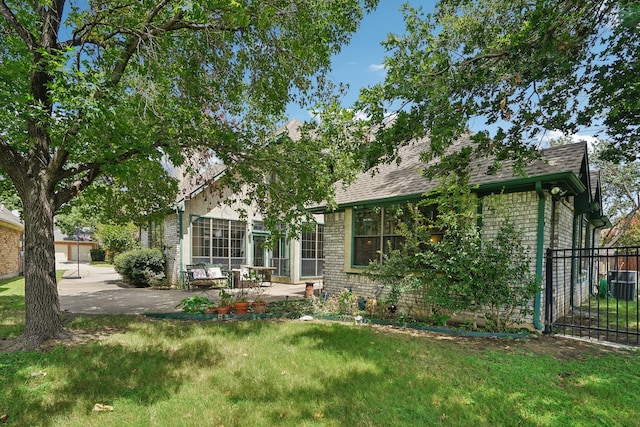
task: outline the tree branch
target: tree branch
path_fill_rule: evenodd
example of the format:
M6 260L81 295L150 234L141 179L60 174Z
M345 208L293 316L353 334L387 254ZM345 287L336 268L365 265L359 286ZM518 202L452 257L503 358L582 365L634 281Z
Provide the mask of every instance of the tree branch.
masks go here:
M20 187L24 187L24 182L26 166L24 163L24 159L22 155L11 147L0 134L0 165L2 168L9 176L16 186L16 188Z
M57 209L75 197L80 192L89 186L97 177L101 175L103 167L110 164L119 164L143 153L143 151L135 149L120 154L117 158L109 161L95 162L80 164L68 169L60 169L53 179L54 182L58 182L84 174L83 176L79 177L69 185L58 190L55 195L54 203L55 209ZM160 148L167 144L159 141L148 147L152 150ZM56 160L61 161L64 154L60 154L61 157Z
M0 2L0 13L26 44L30 51L34 51L35 49L39 47L35 38L28 30L27 28L22 25L14 14L4 0Z
M640 211L640 207L637 206L627 214L624 218L622 226L617 233L612 239L611 241L605 243L605 247L609 248L610 247L614 247L618 240L623 236L625 232L629 227L636 214L636 213ZM612 232L618 228L616 226L612 226L610 230L605 237L609 236Z
M75 181L69 186L59 190L55 193L54 200L54 211L56 211L62 206L74 198L79 193L90 185L102 172L101 165L95 164L93 167L86 171L87 173L82 177Z

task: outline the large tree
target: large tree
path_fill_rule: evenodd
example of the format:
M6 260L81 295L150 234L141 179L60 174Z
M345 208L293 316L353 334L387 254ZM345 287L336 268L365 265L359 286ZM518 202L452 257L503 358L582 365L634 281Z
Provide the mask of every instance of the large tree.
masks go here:
M604 232L602 238L604 246L630 246L638 244L638 220L640 213L640 160L617 162L612 162L605 157L608 151L609 145L607 141L597 141L593 146L594 150L591 154L592 163L599 169L600 178L602 186L602 195L605 212L610 218L613 226Z
M316 131L316 141L294 144L290 139L279 145L288 151L277 150L266 141L291 101L309 105L310 100L331 101L324 76L329 68L331 57L351 36L367 8L374 7L378 0L209 0L205 1L159 0L20 1L0 0L0 172L12 182L22 202L25 225L25 283L26 320L22 342L23 348L35 348L48 339L68 336L61 321L55 277L53 215L103 175L118 183L120 191L133 191L152 174L158 182L170 181L166 171L158 165L167 159L177 166L186 160L212 154L240 172L228 174L260 185L264 176L285 176L289 183L302 180L294 197L281 198L264 193L261 199L271 203L265 210L299 213L305 201L330 198L327 182L339 177L329 175L345 170L336 166L342 151ZM320 175L318 180L308 178L313 173Z
M523 157L538 144L546 131L559 130L570 135L584 129L597 130L612 142L608 158L635 158L640 149L640 5L634 0L440 0L431 15L405 6L406 35L390 35L384 44L390 53L385 62L387 72L386 81L362 91L358 108L366 112L375 124L388 123L379 127L376 144L372 146L373 159L380 154L393 155L398 140L403 141L426 134L431 136L432 155L441 155L456 137L468 130L469 126L496 130L491 133L483 131L475 134L476 150L484 154L496 154L498 159L509 157ZM394 115L395 121L388 121L388 115Z

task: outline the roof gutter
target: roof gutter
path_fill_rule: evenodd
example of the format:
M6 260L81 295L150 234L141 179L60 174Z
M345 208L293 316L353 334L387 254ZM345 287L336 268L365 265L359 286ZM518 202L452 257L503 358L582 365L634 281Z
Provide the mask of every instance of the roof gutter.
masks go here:
M534 303L534 312L533 323L535 328L540 331L544 328L540 321L542 288L542 277L544 249L544 216L546 204L546 200L541 181L537 181L535 184L535 189L538 196L538 212L537 235L536 268L536 282L538 286L538 291L535 296Z
M568 194L575 195L585 192L586 188L577 176L572 172L560 172L534 177L526 177L487 183L471 183L469 184L473 192L481 196L494 193L509 193L519 191L530 191L534 189L538 192L538 187L541 187L543 183L547 185L559 186L568 191ZM378 206L386 204L391 204L424 197L425 191L416 192L366 200L350 201L345 203L337 204L334 208L330 209L325 205L313 206L309 210L314 213L324 213L342 210L352 207Z
M527 190L533 187L538 191L541 187L542 183L555 185L559 185L573 195L577 195L586 191L586 187L573 172L562 172L534 177L526 177L497 182L478 184L478 193L501 192L510 192Z

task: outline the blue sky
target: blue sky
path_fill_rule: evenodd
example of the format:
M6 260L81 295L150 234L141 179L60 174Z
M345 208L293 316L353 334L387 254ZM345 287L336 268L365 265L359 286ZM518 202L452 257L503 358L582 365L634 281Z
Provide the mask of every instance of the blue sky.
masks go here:
M399 9L406 0L381 0L377 9L363 18L359 29L353 36L350 44L343 47L340 53L333 58L332 65L332 72L327 76L337 84L341 82L349 85L349 91L343 99L343 106L350 106L357 98L361 87L369 86L382 81L386 75L382 66L386 51L381 45L389 33L403 34L405 30L403 17ZM296 118L300 120L307 120L311 117L309 113L294 106L288 110L290 118ZM432 10L436 1L410 1L409 3L415 7L422 5L424 10Z
M373 85L384 80L385 72L382 64L387 53L380 43L386 39L388 34L405 34L405 29L403 15L399 10L402 4L407 3L416 8L422 6L423 12L432 13L436 0L380 0L380 4L376 10L364 17L358 30L353 36L350 43L342 48L341 52L334 57L332 63L332 71L327 76L337 84L341 82L349 85L348 93L342 98L342 104L346 107L350 106L355 102L362 87ZM290 119L309 120L311 116L308 111L302 110L296 106L291 106L287 112ZM590 143L594 141L593 130L585 130L576 135L570 137L576 141L584 139ZM473 130L486 129L483 119L478 118L468 125ZM555 131L548 131L543 139L542 145L546 145L546 140L562 137L562 133Z

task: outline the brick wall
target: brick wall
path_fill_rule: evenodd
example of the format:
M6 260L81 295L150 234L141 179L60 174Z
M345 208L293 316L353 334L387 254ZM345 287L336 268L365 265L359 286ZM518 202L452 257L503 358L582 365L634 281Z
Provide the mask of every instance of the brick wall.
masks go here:
M179 279L180 265L180 247L179 224L179 219L177 214L171 214L166 217L164 221L164 239L166 266L166 273L170 283L175 285Z
M20 252L20 238L23 232L0 225L0 278L4 278L15 277L21 273Z
M335 294L346 288L361 296L376 296L380 291L380 286L347 265L345 270L346 248L350 248L350 210L340 212L329 213L325 215L325 264L324 287L329 294ZM538 221L539 195L533 191L483 197L482 230L483 238L494 238L503 219L508 218L521 230L523 242L530 259L530 271L535 275L538 250ZM571 200L557 205L555 210L554 245L558 244L570 246L573 232L573 212ZM552 241L551 230L552 218L551 197L545 193L543 255L545 248L550 246ZM544 300L541 300L541 309L544 310ZM544 266L541 280L544 280ZM542 311L541 318L545 315Z
M483 239L490 239L495 237L501 225L508 219L522 234L522 241L529 259L529 271L534 275L536 274L537 258L541 252L544 258L544 249L551 244L551 232L552 214L550 204L550 196L545 193L544 227L544 236L542 248L538 248L538 223L539 197L537 191L529 191L488 196L484 197L482 204L482 233ZM541 292L541 318L543 318L544 300L544 292ZM533 316L528 316L525 320L529 323L533 323ZM539 280L544 281L544 266ZM530 308L533 308L534 300L532 299Z
M507 220L514 224L518 230L522 233L522 242L530 259L530 271L535 274L536 262L536 256L538 247L538 203L539 201L538 194L534 191L487 196L482 199L482 235L483 239L494 239L501 225ZM545 209L545 222L545 226L550 223L550 211ZM548 244L548 236L545 232L545 245Z
M380 286L355 270L355 272L345 271L345 244L350 234L350 230L346 230L345 224L350 218L350 211L346 212L343 211L325 214L324 243L325 264L324 265L324 290L331 295L339 294L343 289L349 289L358 295L368 297L376 296L380 290Z

